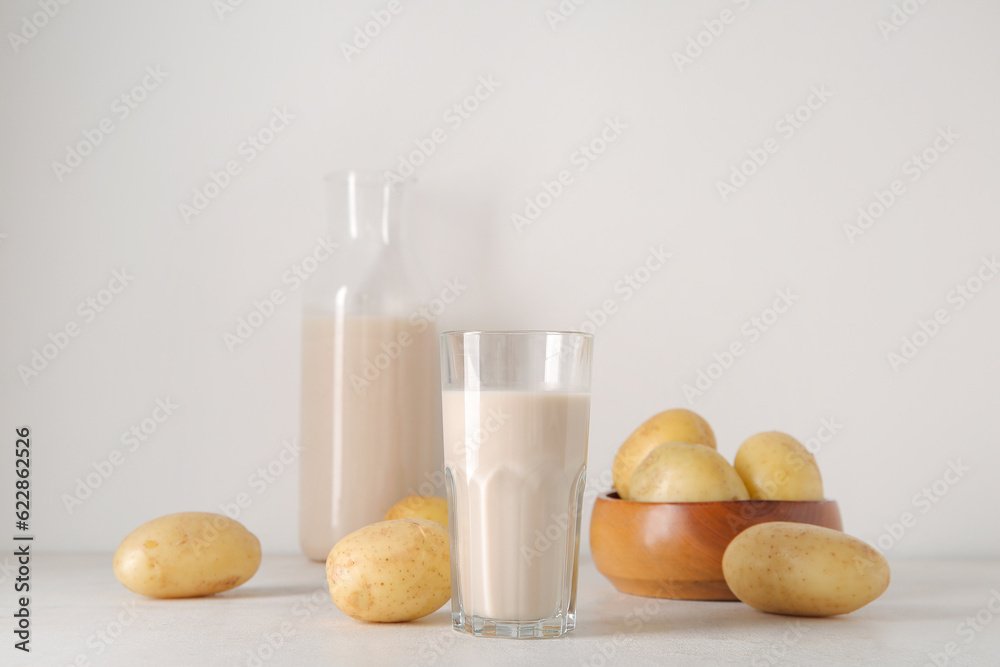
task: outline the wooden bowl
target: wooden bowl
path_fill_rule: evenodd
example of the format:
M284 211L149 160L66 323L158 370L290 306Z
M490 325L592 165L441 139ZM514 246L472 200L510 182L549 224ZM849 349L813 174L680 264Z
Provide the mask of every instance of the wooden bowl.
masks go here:
M590 546L595 566L620 592L649 597L700 600L737 600L724 580L721 564L723 553L732 539L746 528L760 523L782 521L805 523L842 530L840 511L835 501L766 501L762 500L678 503L652 503L621 500L615 491L599 496L596 500L590 526Z

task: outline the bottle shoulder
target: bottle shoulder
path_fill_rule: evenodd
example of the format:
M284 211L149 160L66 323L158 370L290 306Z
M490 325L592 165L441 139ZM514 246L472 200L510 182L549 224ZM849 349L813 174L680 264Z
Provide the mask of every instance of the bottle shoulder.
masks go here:
M412 273L404 263L397 261L374 261L366 263L348 262L330 266L328 270L320 271L303 287L303 306L308 310L322 313L373 316L407 317L419 310L421 305L427 302L429 292L419 276Z

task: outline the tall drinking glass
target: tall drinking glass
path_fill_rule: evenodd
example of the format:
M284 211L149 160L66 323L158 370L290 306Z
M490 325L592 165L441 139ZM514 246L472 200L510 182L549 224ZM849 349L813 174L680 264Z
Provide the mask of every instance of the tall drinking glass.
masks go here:
M582 495L585 489L589 426L592 335L574 332L518 331L445 332L441 335L445 474L448 495L451 550L452 622L455 630L482 636L523 637L557 637L576 626L576 595Z

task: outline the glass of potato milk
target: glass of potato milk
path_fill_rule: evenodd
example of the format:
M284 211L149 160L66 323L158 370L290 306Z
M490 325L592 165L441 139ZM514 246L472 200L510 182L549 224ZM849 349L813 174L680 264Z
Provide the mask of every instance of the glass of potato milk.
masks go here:
M576 596L582 496L585 488L589 429L592 335L578 332L521 331L454 331L441 334L442 395L445 475L448 497L451 550L452 620L454 629L476 635L521 638L561 636L576 625Z

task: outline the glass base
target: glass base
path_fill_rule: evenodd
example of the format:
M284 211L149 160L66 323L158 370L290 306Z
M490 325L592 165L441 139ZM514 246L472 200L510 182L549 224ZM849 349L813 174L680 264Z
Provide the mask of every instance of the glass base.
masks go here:
M561 615L546 619L523 621L515 621L492 619L471 615L466 615L460 612L452 612L452 625L454 630L482 637L494 637L520 639L543 638L551 638L558 637L567 633L574 629L576 625L576 614Z

